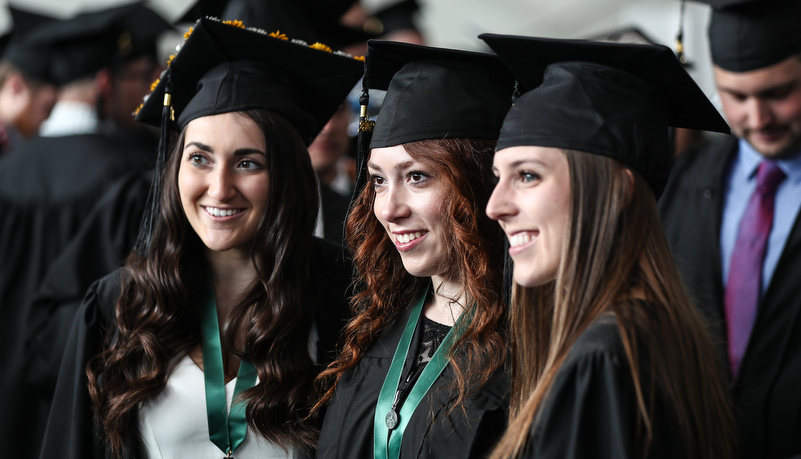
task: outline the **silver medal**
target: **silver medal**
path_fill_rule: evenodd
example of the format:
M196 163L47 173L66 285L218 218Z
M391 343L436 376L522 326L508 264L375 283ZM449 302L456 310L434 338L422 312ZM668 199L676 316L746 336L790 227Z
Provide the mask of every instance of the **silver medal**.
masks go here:
M392 430L397 427L398 423L398 415L394 410L390 410L387 414L385 418L385 422L388 429Z

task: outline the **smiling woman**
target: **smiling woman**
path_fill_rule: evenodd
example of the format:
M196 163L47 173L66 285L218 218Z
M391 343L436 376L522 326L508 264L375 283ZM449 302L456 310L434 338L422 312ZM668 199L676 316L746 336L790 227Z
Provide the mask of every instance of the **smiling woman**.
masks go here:
M487 214L500 223L510 243L509 254L514 263L514 281L509 317L514 380L509 427L490 457L494 458L731 458L735 447L732 417L720 363L705 325L686 292L675 266L656 209L656 201L666 184L672 156L667 133L669 125L726 132L727 125L682 68L669 48L492 35L482 35L528 91L518 98L504 120L493 165L498 182L487 205Z
M570 189L567 159L561 150L554 148L530 146L518 146L504 149L496 153L493 169L499 179L487 207L487 216L498 221L508 237L510 245L509 254L514 262L514 278L517 283L526 286L540 286L554 280L561 261L569 219Z
M54 401L54 412L42 455L67 458L306 457L312 453L319 430L319 420L308 413L316 398L312 383L320 367L329 361L345 319L350 272L340 248L313 237L318 195L315 175L305 148L362 75L363 63L344 54L326 52L243 27L206 18L199 21L139 113L137 120L163 128L159 162L148 209L136 248L122 268L92 285L74 328ZM173 150L167 155L167 135L171 131L179 134ZM69 431L52 427L66 422L75 427Z
M368 45L366 87L388 90L373 132L369 151L360 151L360 177L345 232L359 274L356 297L351 302L359 315L347 326L345 345L337 360L319 378L327 392L319 405L328 404L317 452L317 458L404 458L483 457L503 430L508 404L508 375L505 368L506 350L502 330L505 308L502 301L502 234L482 211L491 191L491 156L514 83L495 56L397 43L370 41Z
M194 119L186 126L183 151L175 153L180 162L178 173L178 186L184 212L192 228L209 250L216 252L239 250L247 257L250 251L250 246L267 205L270 177L267 168L265 139L260 126L251 118L239 112L231 112Z
M444 204L447 196L444 180L433 173L429 165L414 160L402 146L376 148L371 153L368 168L375 194L373 209L376 217L399 252L404 268L413 276L418 277L447 276L448 268L445 264L447 251L444 235L448 226L448 218Z

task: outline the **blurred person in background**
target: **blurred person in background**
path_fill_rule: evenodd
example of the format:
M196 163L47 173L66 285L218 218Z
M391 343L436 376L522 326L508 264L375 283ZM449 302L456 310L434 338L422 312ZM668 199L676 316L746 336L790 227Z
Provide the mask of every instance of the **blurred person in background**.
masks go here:
M801 130L801 28L797 25L801 14L801 2L794 0L707 0L713 6L708 31L716 85L724 114L735 134L697 147L680 156L658 206L669 242L683 278L712 329L721 357L727 362L728 378L734 403L742 458L784 458L801 454L801 342Z
M0 62L0 158L9 153L19 142L36 134L42 122L48 117L56 99L56 84L51 66L52 50L51 45L30 43L28 33L54 20L52 18L17 8L9 7L13 22L12 30L3 37L3 42L8 42L2 51Z
M25 64L28 60L43 68L51 79L62 86L61 101L41 129L47 136L35 136L20 143L13 152L0 159L0 205L4 210L4 217L0 223L0 309L3 318L0 333L4 342L0 364L4 369L0 382L0 391L15 396L2 398L0 413L0 447L15 449L23 438L27 446L19 452L26 458L38 454L39 440L49 405L23 377L26 362L24 350L32 296L53 261L77 233L104 191L121 176L152 166L153 146L146 149L129 140L123 141L99 118L97 106L102 98L96 84L96 76L119 53L133 47L128 37L147 27L125 29L124 22L135 18L145 7L135 4L81 15L69 20L51 22L30 32L25 37L32 48L51 50L49 55L17 51L11 46L6 58L13 62L18 58ZM147 24L154 28L153 16L145 16Z

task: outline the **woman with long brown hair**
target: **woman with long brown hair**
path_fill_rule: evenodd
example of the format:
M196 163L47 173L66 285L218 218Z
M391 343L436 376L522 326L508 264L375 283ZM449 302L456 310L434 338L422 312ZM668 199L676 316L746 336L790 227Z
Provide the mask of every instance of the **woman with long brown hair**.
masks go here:
M330 360L344 317L350 272L343 262L341 249L313 237L317 205L317 182L305 149L362 74L363 63L348 56L243 27L241 23L203 19L198 22L139 113L137 120L162 127L162 142L151 202L135 252L128 257L124 267L95 283L87 294L75 324L57 389L42 456L75 458L298 457L313 451L320 425L307 415L316 397L313 382L320 368ZM171 154L166 154L166 136L172 128L180 132Z
M366 62L365 87L388 90L372 134L369 154L361 150L361 176L346 226L346 236L359 275L352 304L357 315L346 328L344 347L336 361L319 377L327 391L319 406L328 404L317 452L317 458L435 458L484 456L503 430L508 406L508 378L504 368L506 349L502 328L505 309L502 303L502 233L482 212L491 191L491 158L500 124L511 100L512 80L495 56L398 43L369 41Z
M731 458L734 450L732 419L721 367L706 327L686 292L673 261L656 211L656 201L665 185L670 170L671 152L668 125L727 132L727 125L667 48L491 35L482 35L528 91L517 100L504 121L493 166L498 182L486 209L489 216L498 221L509 239L515 284L510 307L513 376L510 427L492 454L493 459L517 457L556 458L604 457L609 458Z

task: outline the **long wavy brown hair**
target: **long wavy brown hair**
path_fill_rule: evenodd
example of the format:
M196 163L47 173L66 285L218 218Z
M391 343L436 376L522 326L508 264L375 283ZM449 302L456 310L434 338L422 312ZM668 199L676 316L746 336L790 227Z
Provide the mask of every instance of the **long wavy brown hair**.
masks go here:
M443 232L448 250L445 264L449 277L461 283L463 291L472 302L466 305L465 312L474 314L462 337L451 350L452 356L458 352L459 358L451 360L459 393L455 406L461 406L468 395L482 386L496 369L502 366L506 357L506 342L501 330L505 313L501 298L503 255L503 235L498 225L486 216L484 209L491 194L494 179L491 169L495 141L468 139L440 139L419 141L403 144L404 148L413 159L424 164L449 192L449 199L442 205L447 226ZM397 250L373 212L375 189L368 184L356 196L346 224L346 236L359 276L355 288L358 293L350 301L356 317L345 328L345 343L339 357L317 378L325 394L315 408L319 408L330 400L342 374L355 366L382 331L430 285L429 278L416 278L406 271Z
M317 373L308 352L308 341L311 328L310 257L318 198L314 173L302 139L290 122L280 115L262 109L238 112L254 120L263 130L267 151L267 168L270 175L268 203L255 235L251 255L258 277L231 312L223 327L223 341L237 356L254 363L260 383L243 394L249 426L265 438L287 448L314 446L319 427L306 417L314 400L314 379ZM109 335L107 349L88 363L89 388L97 418L102 426L112 455L121 458L125 453L127 432L137 432L137 406L158 395L165 387L173 358L198 346L201 338L198 306L207 294L209 276L201 241L189 224L181 206L177 178L185 138L182 132L161 177L162 191L161 207L148 255L143 258L134 253L127 258L122 275L122 289L116 308L116 333ZM245 329L244 351L235 347L237 331Z
M555 281L539 288L525 288L515 284L509 316L513 374L510 426L491 457L495 459L517 457L525 448L536 416L573 344L581 333L603 314L612 314L616 317L634 384L638 418L636 449L639 457L647 457L653 438L654 397L647 394L666 393L666 404L677 419L686 458L731 458L734 454L735 442L733 420L721 363L702 318L688 296L672 257L659 218L653 193L642 176L613 159L575 151L565 151L569 167L571 200L567 237ZM648 387L644 387L640 377L642 373L650 375ZM635 300L634 292L641 292L644 301ZM650 368L640 368L642 361L649 362ZM633 188L627 170L633 174ZM640 352L649 358L640 361Z

